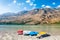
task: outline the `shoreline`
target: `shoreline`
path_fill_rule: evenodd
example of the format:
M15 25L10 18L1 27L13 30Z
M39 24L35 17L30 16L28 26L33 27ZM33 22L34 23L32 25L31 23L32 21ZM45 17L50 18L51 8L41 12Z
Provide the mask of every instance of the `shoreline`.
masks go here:
M30 36L18 35L16 31L6 31L8 32L4 31L2 32L1 30L0 32L0 40L60 40L60 35L52 35L49 37L44 38L40 39L36 38L36 36Z

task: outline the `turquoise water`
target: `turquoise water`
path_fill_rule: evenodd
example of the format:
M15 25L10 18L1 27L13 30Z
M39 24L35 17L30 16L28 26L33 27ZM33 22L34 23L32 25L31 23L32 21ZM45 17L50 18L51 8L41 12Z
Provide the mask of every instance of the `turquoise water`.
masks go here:
M57 31L59 35L60 33L60 25L58 24L54 24L50 25L0 25L0 31L3 30L1 31L10 30L21 30L19 29L25 30L38 31L38 32L43 31L49 32L52 33L57 33Z

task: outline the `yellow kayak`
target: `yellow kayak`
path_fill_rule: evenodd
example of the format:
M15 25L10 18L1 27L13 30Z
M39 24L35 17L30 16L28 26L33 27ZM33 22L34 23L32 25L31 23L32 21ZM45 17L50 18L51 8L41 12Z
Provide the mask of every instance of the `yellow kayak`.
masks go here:
M39 36L44 34L48 34L45 32L40 32L36 35Z

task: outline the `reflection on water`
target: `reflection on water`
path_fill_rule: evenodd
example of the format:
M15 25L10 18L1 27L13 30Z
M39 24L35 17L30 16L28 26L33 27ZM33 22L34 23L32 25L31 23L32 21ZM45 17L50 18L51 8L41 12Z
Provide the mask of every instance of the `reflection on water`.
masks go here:
M56 34L60 34L60 25L58 24L54 24L50 25L0 25L0 31L11 30L9 31L15 30L24 29L22 30L27 30L36 31L40 32L41 31L45 31L49 33Z

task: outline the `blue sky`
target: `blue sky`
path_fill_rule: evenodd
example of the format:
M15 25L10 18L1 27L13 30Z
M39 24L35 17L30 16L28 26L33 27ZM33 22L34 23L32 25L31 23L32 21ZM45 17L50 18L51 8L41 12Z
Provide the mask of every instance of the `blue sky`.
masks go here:
M2 14L8 12L16 12L24 10L31 10L35 8L40 8L47 7L51 8L50 7L54 8L55 7L60 7L60 0L0 0L0 14Z

